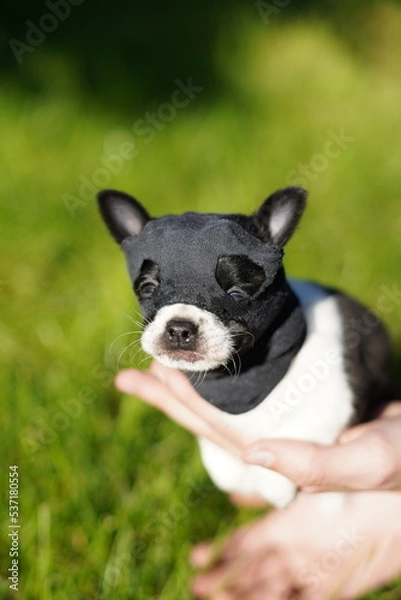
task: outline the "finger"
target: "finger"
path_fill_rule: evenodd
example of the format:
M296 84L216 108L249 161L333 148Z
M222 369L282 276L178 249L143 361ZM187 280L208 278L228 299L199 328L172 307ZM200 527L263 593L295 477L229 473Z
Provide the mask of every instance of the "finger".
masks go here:
M239 507L256 508L266 508L270 506L266 500L259 496L253 496L249 495L249 496L241 494L234 493L230 493L228 496L229 500L235 505Z
M204 568L208 564L211 550L212 542L204 542L199 544L193 548L190 554L190 562L192 566L199 569Z
M202 419L204 420L219 433L231 441L238 447L244 448L248 442L245 437L234 430L230 423L224 420L225 416L222 412L198 394L191 384L188 378L178 370L169 368L155 361L151 365L150 370L154 375L162 380L171 390L179 401L189 408Z
M266 547L266 539L265 541L265 547L260 551L252 553L248 552L242 554L240 558L232 562L229 570L224 574L220 584L222 588L234 593L236 597L249 599L270 598L274 599L288 597L292 586L292 579L288 570L286 556L276 548L270 547Z
M381 472L386 459L377 444L359 444L358 439L346 444L331 446L322 446L314 443L289 440L271 440L253 443L246 451L243 458L245 462L262 466L281 473L296 483L299 487L312 486L324 487L334 491L344 488L361 490L366 489L372 489L372 473L376 475Z
M135 395L144 400L149 404L156 407L162 411L173 420L199 437L205 438L215 443L224 448L234 455L241 456L241 449L235 444L214 430L210 425L177 399L169 386L164 384L160 379L148 372L144 372L133 369L128 369L119 373L116 377L115 381L117 389L130 394Z
M241 554L242 548L241 540L247 537L248 530L257 529L256 523L251 525L246 525L238 529L232 534L221 539L218 538L212 541L201 543L194 547L190 555L190 562L195 568L202 569L209 569L214 566L232 559ZM256 531L257 538L261 540L260 532Z
M401 416L401 401L399 400L397 401L391 402L384 406L382 412L380 413L380 417L383 418L392 418L396 417Z
M181 405L174 396L168 387L150 373L130 369L118 373L115 380L116 386L119 390L139 397L143 399L149 404L160 409L171 418L180 424L189 429L194 433L201 436L206 435L208 426L191 411L186 407Z
M263 551L266 546L266 539L272 545L280 544L285 528L285 517L289 515L279 511L274 511L252 523L240 527L228 536L212 544L208 543L200 545L199 555L199 560L203 562L202 567L218 563L231 562L250 553L259 553Z
M193 581L191 588L192 588L192 593L198 598L214 597L223 592L222 585L227 572L227 566L223 565L197 576Z
M153 375L165 383L182 403L189 407L200 416L206 420L221 417L221 412L206 400L199 395L191 384L188 378L178 370L167 367L153 360L149 370Z
M232 562L242 556L246 556L250 554L258 554L265 551L267 540L271 546L279 548L286 540L289 524L292 518L291 512L293 505L285 511L273 511L253 522L243 525L227 536L210 541L204 542L194 547L190 556L190 561L195 568L209 568L212 566L224 563Z
M338 443L342 444L343 443L347 443L351 442L356 439L374 426L371 422L358 425L354 426L346 430L340 435L338 439Z
M314 486L304 486L301 490L307 494L316 494L328 492L345 492L343 493L355 492L355 488L348 486L337 486L333 489L333 485L327 486ZM361 489L357 491L362 491Z
M259 539L263 542L257 547L249 543L249 539L243 540L243 547L236 556L225 556L226 561L196 579L197 591L203 593L204 597L208 595L217 600L221 593L232 594L233 599L240 600L244 598L255 600L286 600L297 597L293 594L297 588L297 582L288 566L293 560L289 555L288 548L285 552L278 546L271 544L267 545L270 538L262 522L259 533ZM210 549L210 544L202 544L199 548L202 552ZM231 536L233 542L235 536ZM294 552L299 553L297 548Z
M223 561L226 543L225 537L218 537L210 542L205 542L198 545L193 549L190 555L190 563L196 568L205 569L209 569Z

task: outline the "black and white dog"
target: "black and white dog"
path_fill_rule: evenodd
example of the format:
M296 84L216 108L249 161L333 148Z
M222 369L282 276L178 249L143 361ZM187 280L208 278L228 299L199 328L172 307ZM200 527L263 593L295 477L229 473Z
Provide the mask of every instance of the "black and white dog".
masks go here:
M377 317L350 297L309 282L286 280L282 263L283 247L296 229L306 204L306 192L302 188L290 187L273 193L252 216L187 213L153 219L135 199L121 192L105 189L98 196L101 213L111 233L124 251L133 285L145 319L142 341L143 349L163 364L188 372L204 373L195 385L202 396L223 411L228 425L239 430L251 441L271 437L314 441L330 445L347 426L369 419L379 404L394 397L389 345L386 333ZM294 498L297 487L284 476L257 466L248 465L209 441L199 439L203 462L216 485L225 491L260 496L276 506L284 506Z

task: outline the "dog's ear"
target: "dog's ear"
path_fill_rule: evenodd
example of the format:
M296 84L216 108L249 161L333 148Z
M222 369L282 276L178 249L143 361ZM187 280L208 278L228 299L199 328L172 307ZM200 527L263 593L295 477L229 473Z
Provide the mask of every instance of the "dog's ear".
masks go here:
M289 187L277 191L267 198L260 208L253 215L253 222L257 229L258 235L265 242L283 246L290 239L296 228L304 211L306 205L307 191L300 187Z
M150 218L147 212L139 202L129 195L115 190L104 190L99 192L97 197L101 214L111 234L118 243L121 243L125 238L139 234Z

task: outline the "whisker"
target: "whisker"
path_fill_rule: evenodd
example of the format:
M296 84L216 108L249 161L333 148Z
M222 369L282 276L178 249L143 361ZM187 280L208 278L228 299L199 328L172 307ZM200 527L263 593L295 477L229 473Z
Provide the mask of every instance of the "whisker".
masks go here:
M232 376L232 372L230 370L229 365L228 367L227 363L222 363L222 365L221 366L228 372L229 376ZM231 358L230 361L232 360Z
M140 339L136 339L133 341L125 347L123 349L120 353L117 362L117 368L120 368L120 363L123 356L127 351L130 347L137 345L140 343Z
M201 381L200 384L201 386L206 378L208 371L204 370L203 372L203 376Z
M238 379L242 367L242 363L241 358L237 350L234 349L233 351L238 360L238 364L235 362L234 357L232 359L235 366L235 371L234 380Z
M133 356L131 354L129 366L132 367L134 364L136 368L139 368L145 361L149 359L149 356L145 353L143 352L141 348L138 348Z
M201 376L201 371L200 371L196 373L196 380L193 384L193 388L194 387L196 388L199 384Z
M133 331L126 332L119 335L112 341L108 349L109 354L110 353L114 345L119 339L128 335L138 334L142 332L137 330L131 330Z
M143 329L146 324L149 324L149 319L143 316L141 312L134 309L134 311L141 320L141 321L137 320L129 314L123 311L119 311L119 314L123 315L125 317L129 320L134 324L138 326L142 329Z
M149 360L149 356L147 355L145 355L140 361L137 366L139 368L141 367L143 363Z
M201 372L190 372L192 373L188 376L189 380L193 387L196 387L198 383L199 377L199 373ZM196 380L194 383L194 379L196 376Z

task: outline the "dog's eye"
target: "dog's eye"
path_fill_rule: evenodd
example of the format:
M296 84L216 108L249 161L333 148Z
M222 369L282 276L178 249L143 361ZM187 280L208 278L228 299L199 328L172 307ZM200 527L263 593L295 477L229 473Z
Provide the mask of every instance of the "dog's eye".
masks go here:
M157 289L157 285L155 283L149 282L148 283L144 283L139 289L139 293L142 298L147 298L151 297L156 290Z
M265 281L266 277L264 270L261 266L255 263L247 257L243 255L229 255L220 257L217 262L215 276L218 283L223 290L237 301L248 299L256 295Z
M153 260L145 259L142 264L140 275L134 282L133 287L135 292L140 299L146 299L151 297L154 293L159 285L160 279L159 267Z
M249 298L248 294L242 290L238 288L232 288L227 292L230 297L237 301Z

